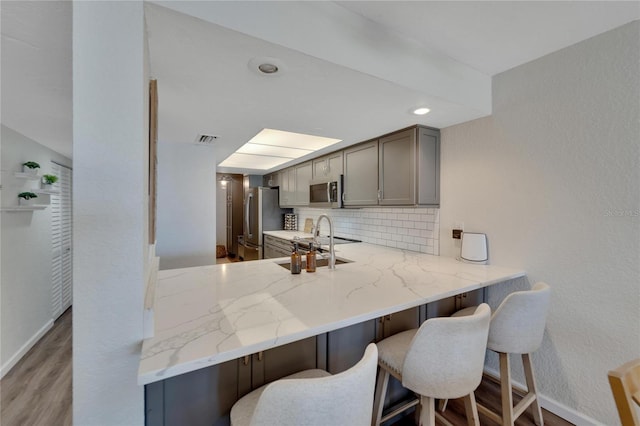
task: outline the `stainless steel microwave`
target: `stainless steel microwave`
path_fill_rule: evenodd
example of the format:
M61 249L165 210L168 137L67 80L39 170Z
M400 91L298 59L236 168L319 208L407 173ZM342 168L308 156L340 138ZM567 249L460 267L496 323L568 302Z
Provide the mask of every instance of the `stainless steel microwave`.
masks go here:
M314 180L310 181L310 206L313 207L338 208L342 208L342 191L343 175L339 175L338 177L334 177Z

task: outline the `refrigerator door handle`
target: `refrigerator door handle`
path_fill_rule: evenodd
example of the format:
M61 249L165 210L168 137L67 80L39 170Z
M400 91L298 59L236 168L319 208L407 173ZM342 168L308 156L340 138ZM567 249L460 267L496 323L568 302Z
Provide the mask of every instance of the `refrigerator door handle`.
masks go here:
M247 196L245 215L245 220L248 238L252 238L253 236L252 231L251 233L250 218L250 208L253 195L254 194L250 193Z

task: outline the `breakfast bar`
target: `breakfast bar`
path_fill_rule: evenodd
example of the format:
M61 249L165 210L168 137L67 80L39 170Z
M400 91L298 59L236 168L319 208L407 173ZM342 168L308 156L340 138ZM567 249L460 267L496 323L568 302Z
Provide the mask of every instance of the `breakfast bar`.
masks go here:
M146 385L147 424L157 424L171 414L166 404L181 404L181 391L168 391L164 387L170 383L180 382L175 389L194 389L195 382L208 389L214 387L216 401L202 401L200 407L218 406L219 413L210 414L209 424L218 424L218 416L239 397L256 386L280 378L262 370L258 375L251 361L261 362L269 351L280 350L278 358L286 359L283 348L311 341L311 347L296 346L294 351L297 356L307 354L314 359L301 361L300 367L318 367L328 369L332 351L340 350L340 345L331 343L332 333L339 333L396 313L418 309L431 303L525 276L525 271L500 266L467 264L454 259L362 243L338 246L336 256L346 261L334 270L319 267L316 272L293 275L279 264L289 262L286 258L159 271L154 300L155 334L143 343L138 379L139 384ZM362 344L375 339L375 335L364 335ZM168 402L171 392L175 392L175 398ZM177 409L182 417L188 411ZM347 337L349 341L357 342L358 338ZM295 367L295 360L287 365ZM187 376L192 383L187 387ZM229 395L218 395L228 391Z

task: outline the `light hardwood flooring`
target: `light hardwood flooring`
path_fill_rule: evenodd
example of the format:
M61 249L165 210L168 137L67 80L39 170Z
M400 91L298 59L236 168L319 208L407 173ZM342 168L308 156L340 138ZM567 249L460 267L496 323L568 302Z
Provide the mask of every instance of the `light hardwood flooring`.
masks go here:
M72 312L70 308L57 320L52 328L0 382L0 395L1 401L0 426L66 426L72 424L72 365L71 334ZM499 385L486 375L476 393L477 401L497 412L500 405L500 392ZM467 426L463 400L450 400L443 416L455 426ZM573 425L543 409L543 417L546 426L568 426ZM515 422L516 426L534 426L534 421L529 409ZM394 426L413 425L412 417L405 417ZM481 425L494 425L496 424L480 414ZM520 400L516 395L515 402Z
M70 307L63 315L56 320L52 328L16 365L0 382L0 425L5 426L66 426L72 424L72 322L72 312Z

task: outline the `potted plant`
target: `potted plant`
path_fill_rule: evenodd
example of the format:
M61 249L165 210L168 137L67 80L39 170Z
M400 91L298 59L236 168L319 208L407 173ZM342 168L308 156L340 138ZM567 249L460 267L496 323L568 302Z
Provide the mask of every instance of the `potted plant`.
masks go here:
M41 166L36 162L32 161L28 161L24 163L23 164L23 172L26 173L33 175L37 175L39 167Z
M58 181L58 177L54 175L46 174L42 176L42 182L41 180L42 185L42 189L47 190L51 190L54 183Z
M19 204L24 206L25 205L33 205L35 200L33 199L37 198L37 194L36 194L32 192L23 192L18 195L19 199Z

